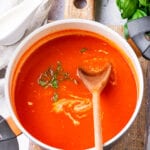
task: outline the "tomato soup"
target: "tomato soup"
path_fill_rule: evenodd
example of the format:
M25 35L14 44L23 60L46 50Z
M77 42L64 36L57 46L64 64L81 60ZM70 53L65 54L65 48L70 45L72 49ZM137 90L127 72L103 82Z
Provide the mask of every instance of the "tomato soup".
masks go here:
M51 146L67 150L80 150L94 147L94 138L93 119L92 102L91 100L92 96L78 76L77 73L77 68L85 63L88 68L98 68L100 60L109 61L112 65L111 74L107 85L101 94L101 112L102 128L103 142L106 142L112 138L125 127L133 113L137 102L137 87L134 72L130 61L116 45L104 37L91 32L76 30L67 30L55 33L43 38L30 48L28 50L21 58L16 70L14 79L12 96L14 101L15 110L19 120L27 131L32 135L44 143Z

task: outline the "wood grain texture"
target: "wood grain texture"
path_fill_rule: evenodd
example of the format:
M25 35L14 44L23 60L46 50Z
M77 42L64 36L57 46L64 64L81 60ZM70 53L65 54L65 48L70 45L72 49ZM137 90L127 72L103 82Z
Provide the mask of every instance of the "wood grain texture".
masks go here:
M87 3L85 7L80 9L81 8L77 8L74 4L74 0L65 0L65 6L64 17L65 19L72 18L78 18L85 19L94 20L94 0L86 0Z
M150 150L150 62L148 62L147 69L146 81L147 89L147 97L146 112L146 139L145 150Z

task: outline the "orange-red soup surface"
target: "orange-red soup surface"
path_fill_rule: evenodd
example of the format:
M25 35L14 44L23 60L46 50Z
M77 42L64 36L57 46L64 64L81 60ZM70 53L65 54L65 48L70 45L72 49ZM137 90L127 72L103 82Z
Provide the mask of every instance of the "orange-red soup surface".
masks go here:
M100 60L109 61L112 65L112 71L107 85L101 95L101 113L103 142L104 143L114 137L117 133L123 129L129 120L135 108L137 97L137 89L132 66L127 58L115 44L101 36L90 32L75 30L69 30L67 31L62 31L48 36L40 40L27 51L20 61L15 73L13 98L17 115L24 128L28 130L34 137L51 146L67 150L79 150L94 147L93 122L92 104L91 100L92 96L77 75L77 68L83 65L89 69L96 69L100 67L99 62ZM40 82L48 78L53 78L53 81L44 86ZM42 76L49 70L49 75L53 73L53 76ZM28 54L34 51L31 55Z

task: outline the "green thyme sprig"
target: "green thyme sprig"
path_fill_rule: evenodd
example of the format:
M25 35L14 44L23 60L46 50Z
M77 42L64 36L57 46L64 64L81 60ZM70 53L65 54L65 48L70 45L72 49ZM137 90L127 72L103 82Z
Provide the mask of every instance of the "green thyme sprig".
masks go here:
M59 83L65 81L65 80L69 80L75 83L74 81L76 80L71 78L69 73L65 71L64 70L64 69L61 62L59 61L57 61L56 68L55 68L51 66L45 71L42 73L41 74L38 79L38 84L41 86L46 88L49 87L53 88L55 91L53 95L52 99L55 103L57 101L59 96L57 92L56 93L56 89L60 88L59 87Z

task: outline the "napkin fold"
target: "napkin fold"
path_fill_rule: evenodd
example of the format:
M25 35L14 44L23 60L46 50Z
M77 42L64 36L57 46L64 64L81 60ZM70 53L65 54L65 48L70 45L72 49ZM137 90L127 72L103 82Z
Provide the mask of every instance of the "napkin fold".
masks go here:
M23 37L23 38L16 43L12 45L6 46L0 45L0 70L4 68L8 65L9 61L10 60L12 55L16 48L25 37L27 36L33 31L43 25L49 23L47 22L48 18L48 14L50 9L52 5L52 2L55 0L43 0L43 2L41 4L37 9L33 15L33 17L31 21L28 25L25 33ZM7 2L8 0L5 0L5 9L3 10L6 10L11 7L16 6L17 0L9 0L9 3ZM1 10L2 12L2 5L0 4L1 8L0 6ZM3 0L0 3L4 4ZM18 1L19 4L22 0ZM6 8L6 5L8 5L8 8Z

